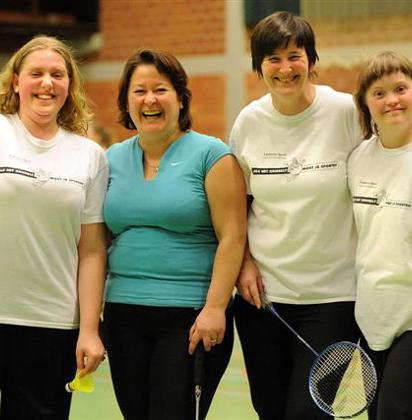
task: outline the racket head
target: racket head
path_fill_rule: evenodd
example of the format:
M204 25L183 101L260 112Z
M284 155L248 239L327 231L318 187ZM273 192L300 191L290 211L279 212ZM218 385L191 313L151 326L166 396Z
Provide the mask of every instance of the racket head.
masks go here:
M366 410L372 402L376 392L377 386L377 376L375 368L371 359L361 347L354 343L346 341L342 341L333 344L326 348L316 359L312 366L309 376L309 390L312 398L317 406L323 411L336 418L351 418L360 414Z

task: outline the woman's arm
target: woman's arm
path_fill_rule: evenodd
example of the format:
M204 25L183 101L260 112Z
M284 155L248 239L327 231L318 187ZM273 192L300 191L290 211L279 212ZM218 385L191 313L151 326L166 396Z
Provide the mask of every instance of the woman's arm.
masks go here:
M106 268L106 237L105 228L103 223L95 223L91 224L82 224L81 229L81 235L78 248L79 258L78 289L80 313L80 328L76 351L77 367L79 370L83 370L82 375L92 372L96 369L104 357L104 348L99 335L99 325Z
M261 307L260 295L264 289L261 275L256 263L250 253L248 243L246 243L242 265L240 271L238 280L236 285L238 290L245 301L259 308ZM253 195L247 195L247 206L248 212L252 204L253 200Z
M234 156L229 155L221 158L211 169L206 177L205 186L209 204L213 226L218 240L218 244L215 256L211 281L204 308L202 309L190 331L190 337L189 354L193 353L198 343L202 340L206 350L210 350L212 344L211 340L216 339L218 344L222 342L225 331L225 312L238 276L243 256L246 238L246 195L243 174Z
M260 309L261 303L260 295L264 289L262 280L260 272L255 261L251 255L249 251L248 245L246 245L245 251L242 264L240 271L238 280L236 285L238 290L244 299L250 304L255 306Z

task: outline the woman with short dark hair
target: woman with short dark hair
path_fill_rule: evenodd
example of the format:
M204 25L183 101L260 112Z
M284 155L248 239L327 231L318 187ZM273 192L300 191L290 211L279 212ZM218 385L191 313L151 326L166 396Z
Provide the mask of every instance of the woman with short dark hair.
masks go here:
M355 283L354 260L356 239L349 193L346 178L346 159L358 142L357 117L351 95L338 92L329 87L314 84L315 65L318 58L313 30L305 20L288 12L277 12L260 21L254 29L251 39L251 52L254 70L264 82L269 92L243 109L234 124L231 135L231 144L243 170L247 182L250 207L248 222L248 248L245 254L238 284L239 295L235 299L235 318L244 355L254 407L261 420L295 420L328 418L312 403L307 385L313 354L294 337L284 326L269 313L261 310L260 294L264 292L280 314L318 351L335 342L342 340L357 341L358 331L354 318Z

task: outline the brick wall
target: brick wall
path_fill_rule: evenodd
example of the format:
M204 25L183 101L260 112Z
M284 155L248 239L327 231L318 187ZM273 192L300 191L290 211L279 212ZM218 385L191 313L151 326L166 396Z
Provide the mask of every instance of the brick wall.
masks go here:
M369 44L384 44L388 42L399 42L412 41L412 33L410 29L412 21L412 14L406 13L401 15L397 14L390 15L383 17L375 17L352 19L345 21L329 21L325 22L319 21L312 21L310 22L317 36L317 44L318 48L338 47L347 46L359 46Z
M225 54L226 20L225 0L100 0L100 21L103 49L90 61L100 63L123 63L138 47L145 46L165 49L180 57L187 59L199 57L220 56ZM341 62L339 52L342 47L356 47L360 50L372 45L380 46L388 42L403 42L412 41L411 14L388 16L384 18L354 19L345 22L331 21L311 21L317 37L317 45L321 60L317 65L317 74L316 83L329 85L338 90L354 93L360 65L348 65L347 56L342 54ZM226 80L232 74L205 74L191 76L189 85L193 92L192 113L196 130L224 138L226 129ZM103 81L88 80L86 85L90 97L96 106L96 118L114 133L115 139L121 139L131 136L131 132L122 128L117 122L117 108L116 104L118 79ZM242 68L229 70L244 72L244 83L246 103L266 93L265 85L252 72ZM322 59L322 52L329 49L335 50L338 61L331 66ZM248 50L250 32L245 29L246 46ZM240 50L238 54L246 54ZM186 68L189 74L191 68Z
M104 47L98 58L106 60L118 59L122 60L131 55L138 47L145 46L160 48L167 50L177 55L193 55L216 54L224 52L225 21L224 0L101 0L100 22L103 35Z
M224 53L225 31L225 7L224 0L100 0L100 23L103 47L97 55L88 61L93 62L103 62L108 63L118 61L124 62L140 47L153 47L167 50L179 57L185 56L216 55ZM194 129L223 138L225 131L225 83L224 76L208 76L190 77L189 85L193 93L192 110ZM124 139L134 133L122 128L117 122L117 92L118 80L100 82L87 79L86 88L89 96L94 105L96 119L111 131L116 139Z

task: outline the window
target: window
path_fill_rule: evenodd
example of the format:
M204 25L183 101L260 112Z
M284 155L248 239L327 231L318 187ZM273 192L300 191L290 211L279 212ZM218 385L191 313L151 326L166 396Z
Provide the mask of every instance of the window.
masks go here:
M87 41L94 33L98 32L98 22L99 0L1 0L0 5L0 53L9 53L14 51L35 35L42 34L57 36L74 43L87 43Z
M287 11L291 12L296 15L300 15L300 0L244 0L245 16L246 26L249 28L253 28L260 20L269 15L277 11Z

